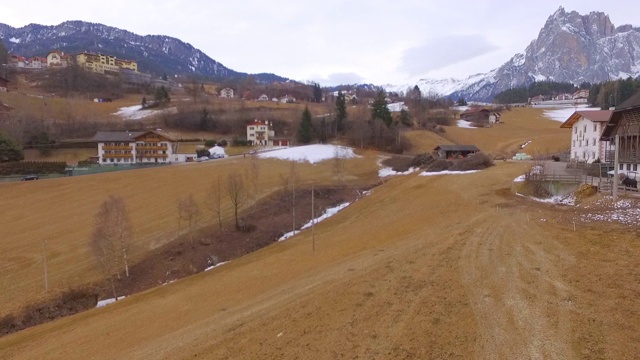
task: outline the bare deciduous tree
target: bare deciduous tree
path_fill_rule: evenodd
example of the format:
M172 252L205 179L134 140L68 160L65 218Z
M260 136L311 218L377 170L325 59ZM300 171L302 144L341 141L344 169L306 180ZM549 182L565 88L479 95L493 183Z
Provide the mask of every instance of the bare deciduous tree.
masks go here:
M238 216L238 211L246 199L246 191L245 184L244 180L240 174L236 173L231 173L228 177L228 194L234 209L235 226L236 230L240 230L240 226Z
M128 260L129 250L129 244L132 232L132 228L124 200L120 197L111 195L103 202L95 216L95 221L94 230L92 236L92 247L97 258L103 270L110 281L114 297L117 297L114 282L114 276L119 278L121 263L124 267L124 270L127 277L129 276Z
M201 212L199 207L192 194L188 194L188 195L182 198L178 202L178 203L179 230L182 219L186 221L188 225L188 231L190 238L190 242L193 247L194 243L193 230L197 225L199 218Z
M207 195L206 199L206 204L207 208L211 211L214 216L214 222L216 218L219 226L219 230L222 231L222 210L221 187L221 183L219 175L218 178L217 183L212 184L211 188Z

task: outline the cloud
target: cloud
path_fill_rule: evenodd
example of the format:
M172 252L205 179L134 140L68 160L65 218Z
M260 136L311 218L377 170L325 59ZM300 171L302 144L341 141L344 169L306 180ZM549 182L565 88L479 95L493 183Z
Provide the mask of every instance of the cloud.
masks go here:
M314 80L324 86L328 86L348 84L358 84L364 82L364 78L357 73L349 72L342 73L332 73L322 78L317 78Z
M431 39L427 42L421 45L405 50L401 62L399 70L406 72L411 76L420 75L428 72L446 67L475 58L499 49L497 46L487 40L481 35L449 35L449 36Z

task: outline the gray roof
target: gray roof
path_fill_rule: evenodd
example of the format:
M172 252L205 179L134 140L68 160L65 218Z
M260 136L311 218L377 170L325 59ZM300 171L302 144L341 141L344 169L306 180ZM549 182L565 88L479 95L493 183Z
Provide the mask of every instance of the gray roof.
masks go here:
M434 150L436 151L440 149L447 151L480 151L480 149L474 145L438 145Z
M146 132L117 132L101 131L97 131L92 140L92 141L97 142L131 142L135 141L135 138L145 133Z

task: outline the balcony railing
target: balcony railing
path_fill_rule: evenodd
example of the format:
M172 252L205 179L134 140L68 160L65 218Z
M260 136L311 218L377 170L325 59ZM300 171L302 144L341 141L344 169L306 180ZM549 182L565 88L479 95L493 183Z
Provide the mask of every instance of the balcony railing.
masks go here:
M163 141L159 138L143 138L145 139L141 139L141 141L146 142L157 143Z
M132 146L103 146L103 150L126 150L130 151L132 150Z
M168 150L168 146L164 145L165 146L153 146L139 145L135 147L137 151L147 151L145 150L154 151L164 151Z
M103 154L103 158L132 158L133 156L133 154Z
M144 158L166 158L170 155L166 154L137 154L137 158L139 159Z

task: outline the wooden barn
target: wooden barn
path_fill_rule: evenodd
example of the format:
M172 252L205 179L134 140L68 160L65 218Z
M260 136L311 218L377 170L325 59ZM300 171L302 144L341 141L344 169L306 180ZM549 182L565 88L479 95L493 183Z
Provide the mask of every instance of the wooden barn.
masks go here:
M434 150L438 158L443 159L453 159L466 157L472 154L482 151L474 145L438 145Z

